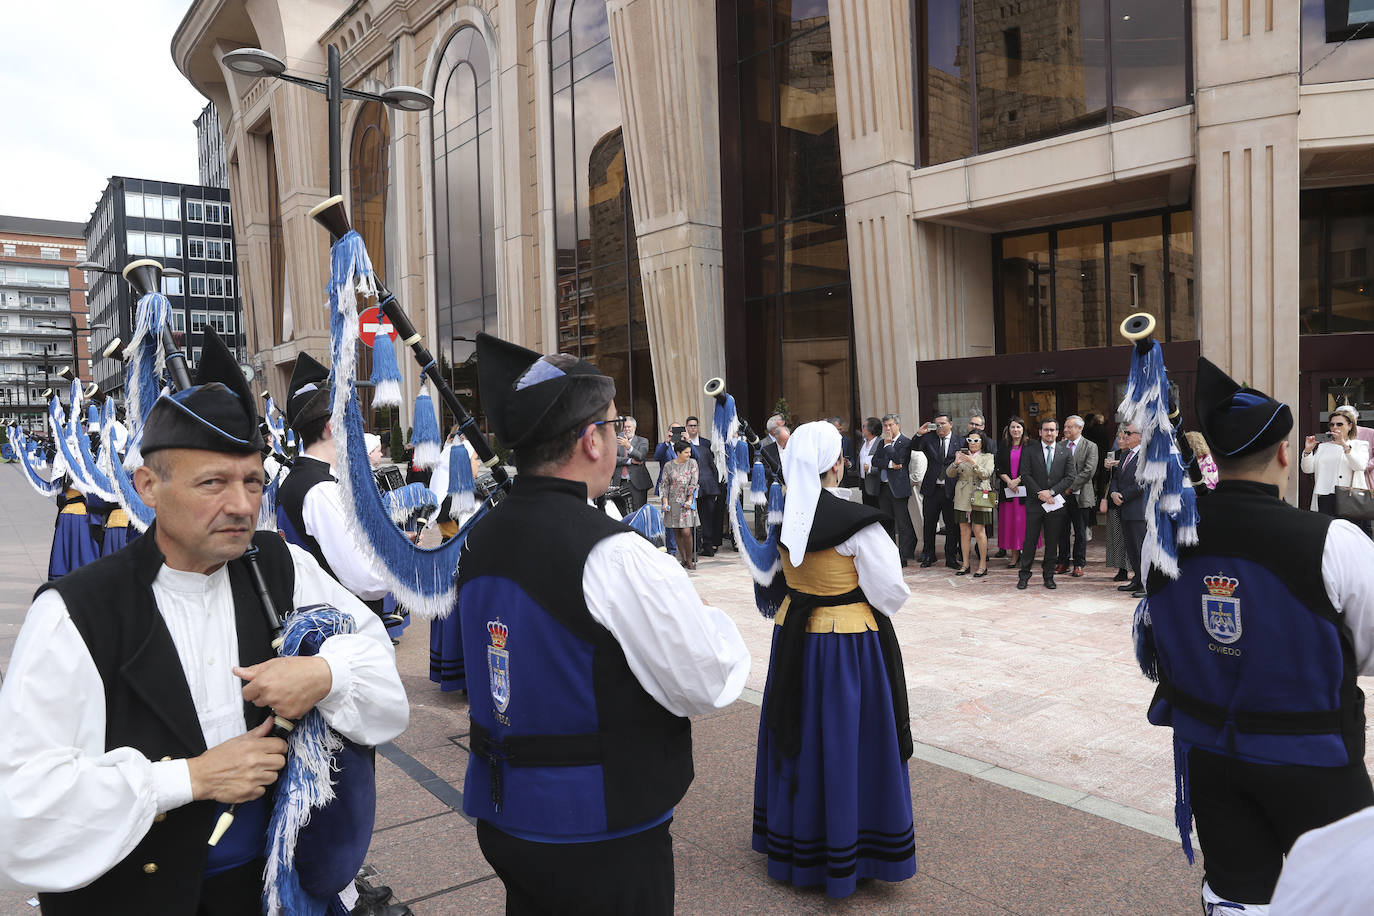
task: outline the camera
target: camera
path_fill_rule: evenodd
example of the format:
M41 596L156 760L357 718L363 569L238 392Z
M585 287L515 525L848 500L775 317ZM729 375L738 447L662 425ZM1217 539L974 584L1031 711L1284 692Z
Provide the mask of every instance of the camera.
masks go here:
M685 426L678 425L670 426L670 432L671 440L675 442L685 440Z

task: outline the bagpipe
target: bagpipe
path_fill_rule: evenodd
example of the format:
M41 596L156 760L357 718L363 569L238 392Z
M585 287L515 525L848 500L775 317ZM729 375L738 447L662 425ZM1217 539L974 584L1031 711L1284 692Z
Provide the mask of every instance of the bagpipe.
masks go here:
M781 483L781 467L773 467L773 483L767 484L763 465L764 453L759 449L760 460L752 460L751 446L761 442L746 421L739 417L734 398L726 392L723 378L715 377L705 383L703 391L716 401L713 416L713 449L721 482L726 485L727 499L726 510L733 536L754 582L756 606L766 619L775 616L787 591L781 576L780 542L784 495ZM752 507L767 505L767 534L762 542L755 538L745 514L745 499Z

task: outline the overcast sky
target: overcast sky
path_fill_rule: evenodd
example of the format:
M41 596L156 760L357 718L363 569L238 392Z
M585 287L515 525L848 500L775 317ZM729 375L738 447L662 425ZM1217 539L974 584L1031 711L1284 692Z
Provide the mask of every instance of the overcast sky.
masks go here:
M207 102L176 69L170 54L171 38L191 0L48 0L42 3L2 0L4 26L0 30L0 195L0 214L86 222L111 175L194 183L199 181L194 120Z

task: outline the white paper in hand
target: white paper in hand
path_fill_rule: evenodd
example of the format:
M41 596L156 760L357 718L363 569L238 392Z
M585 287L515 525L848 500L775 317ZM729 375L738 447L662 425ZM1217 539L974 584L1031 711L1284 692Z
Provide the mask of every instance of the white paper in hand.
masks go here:
M1055 511L1061 508L1065 505L1065 498L1061 495L1057 495L1049 502L1043 504L1043 510L1046 512L1050 512Z
M1024 485L1016 488L1006 487L1004 489L1004 493L1007 498L1024 498L1027 494L1026 488Z

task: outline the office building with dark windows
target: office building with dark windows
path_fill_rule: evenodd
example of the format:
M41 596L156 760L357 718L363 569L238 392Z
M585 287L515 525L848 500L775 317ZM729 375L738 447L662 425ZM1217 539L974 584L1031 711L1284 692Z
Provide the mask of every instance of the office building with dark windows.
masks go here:
M560 349L592 358L617 380L617 405L654 438L666 421L709 412L701 382L719 374L756 426L782 401L797 420L902 413L910 430L939 409L961 419L978 406L999 430L1009 417L1102 413L1111 424L1130 362L1118 324L1137 310L1152 313L1188 424L1198 355L1296 405L1301 435L1313 431L1339 402L1374 410L1374 291L1368 276L1374 217L1374 16L1353 0L1215 4L1178 0L520 0L316 3L307 16L284 3L196 0L173 39L174 61L222 115L231 196L243 227L252 359L279 395L298 352L327 353L326 238L305 213L327 194L326 105L316 94L282 81L226 77L223 49L262 46L301 75L322 78L328 44L340 48L344 82L361 90L413 84L436 97L433 111L414 113L345 102L343 188L375 261L466 397L481 410L471 365L475 333L490 330L542 351Z
M46 430L47 388L60 389L64 402L72 370L84 383L92 380L86 282L82 272L74 268L87 257L81 223L65 221L0 215L0 425L19 424L26 432L43 434Z
M114 176L110 180L83 231L90 259L112 272L88 271L95 381L107 392L122 392L124 384L124 365L119 353L106 357L103 352L116 337L125 345L131 340L136 314L137 298L120 274L130 261L151 257L182 275L164 277L162 290L170 301L172 330L193 366L199 360L202 328L212 325L245 363L246 357L230 198L226 188Z
M228 188L228 175L223 143L223 135L217 112L213 104L208 103L194 122L197 134L197 155L199 180L201 185L218 188Z

